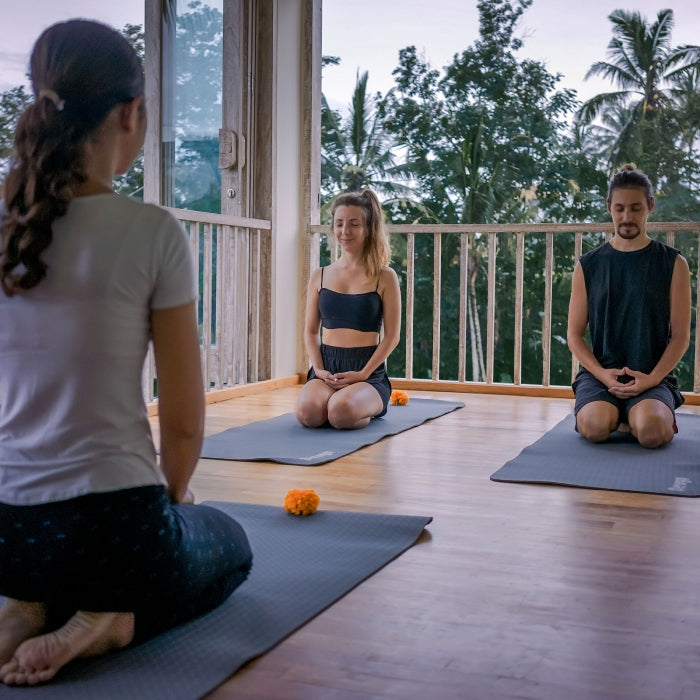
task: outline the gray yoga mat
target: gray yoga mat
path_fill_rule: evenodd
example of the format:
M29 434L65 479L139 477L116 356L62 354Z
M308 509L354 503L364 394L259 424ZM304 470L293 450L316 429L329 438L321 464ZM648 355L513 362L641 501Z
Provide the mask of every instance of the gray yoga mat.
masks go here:
M309 429L300 424L292 412L277 417L232 428L205 438L202 450L201 457L206 458L245 461L267 461L298 465L314 466L337 459L383 438L417 426L426 421L463 407L465 403L430 399L412 399L404 406L389 405L386 415L373 420L364 428L357 430L338 430L328 427Z
M645 449L628 433L614 432L606 443L593 444L580 437L574 430L574 416L569 415L533 444L527 447L515 458L508 462L490 477L495 481L562 485L578 487L692 497L700 496L700 416L677 413L676 418L679 431L669 445L656 449Z
M247 662L260 656L415 543L432 517L391 515L320 510L308 517L294 516L277 507L234 503L209 502L236 519L246 529L254 554L253 568L249 577L222 606L203 616L138 646L91 659L79 659L66 666L47 685L15 688L0 685L0 697L24 700L134 700L160 698L171 700L194 700L213 690Z

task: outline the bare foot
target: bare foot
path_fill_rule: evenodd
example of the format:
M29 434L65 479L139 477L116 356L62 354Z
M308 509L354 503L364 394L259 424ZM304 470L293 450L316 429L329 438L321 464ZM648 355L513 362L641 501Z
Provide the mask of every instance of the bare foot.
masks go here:
M46 620L46 606L42 603L28 602L12 599L8 599L0 611L0 667L9 661L20 644L26 640L36 636L45 630Z
M134 616L130 613L101 613L78 611L64 626L52 632L30 638L18 646L11 659L0 668L0 680L7 685L33 685L50 680L56 672L70 661L81 656L96 656L116 648L127 646L133 638L134 628Z

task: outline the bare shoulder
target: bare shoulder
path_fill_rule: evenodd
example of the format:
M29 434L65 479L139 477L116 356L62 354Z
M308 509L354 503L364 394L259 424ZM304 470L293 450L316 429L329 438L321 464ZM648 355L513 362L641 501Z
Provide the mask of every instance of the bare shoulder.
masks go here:
M684 297L687 296L689 301L690 297L691 285L690 272L687 260L680 254L678 254L675 261L671 281L672 288L676 290L676 293L682 293Z
M324 268L320 267L315 269L311 272L309 280L308 289L318 291L321 286L322 272Z
M679 270L684 271L689 271L689 267L687 261L682 254L679 253L676 257L674 268L674 273Z
M398 284L398 278L397 274L393 268L387 266L381 270L380 277L380 283L394 283Z

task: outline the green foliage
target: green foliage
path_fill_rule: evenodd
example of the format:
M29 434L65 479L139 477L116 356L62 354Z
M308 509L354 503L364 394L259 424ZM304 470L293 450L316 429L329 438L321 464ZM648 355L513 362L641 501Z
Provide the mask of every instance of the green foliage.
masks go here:
M382 146L404 159L394 161L411 180L412 195L402 200L390 198L383 203L388 220L394 223L592 222L608 220L605 203L611 166L633 160L658 183L656 220L698 219L698 135L700 131L700 72L696 47L671 48L672 11L661 11L655 25L647 25L639 14L617 10L610 15L614 30L610 62L591 69L591 73L615 78L618 91L580 105L573 91L558 89L559 75L550 73L541 62L518 58L522 44L514 29L532 0L479 0L480 37L441 70L435 69L410 45L400 51L394 87L362 113L359 109L357 80L351 115L372 114L372 128L382 132ZM441 234L440 305L440 379L457 379L460 284L466 288L466 380L484 380L490 235ZM524 279L522 315L522 383L569 384L572 360L566 344L568 305L574 261L574 234L550 234L556 266L553 270L549 377L543 377L543 349L546 235L526 235L524 243ZM493 380L512 383L515 345L514 310L517 249L515 235L498 234L495 247L497 264ZM414 236L413 377L432 377L434 268L434 235ZM340 174L347 160L344 143L351 143L355 119L345 121L323 103L324 192L345 186ZM393 236L393 265L399 275L404 305L406 301L407 236ZM392 375L404 374L405 337L388 361ZM697 244L683 240L681 248L694 269ZM601 234L584 235L583 252L603 242ZM460 269L462 245L467 245L468 267ZM687 379L688 368L683 364L678 371ZM658 89L662 77L668 83L664 91Z
M322 95L321 129L322 133L321 175L322 217L327 220L327 211L333 199L342 192L371 188L390 203L405 201L413 196L412 189L406 182L411 174L406 166L398 164L392 141L388 137L382 122L385 100L380 93L370 95L367 88L368 72L358 73L347 118L342 118L338 111L331 109ZM325 57L323 65L334 65L338 61L333 57Z
M178 14L170 13L174 28L174 63L166 68L172 72L174 85L170 94L164 96L165 109L173 109L172 122L174 129L174 140L164 144L163 160L167 202L176 207L218 213L221 209L221 173L218 167L219 129L222 123L222 90L223 22L222 13L198 0L187 3L187 10Z
M608 45L608 60L594 63L586 75L607 78L617 89L613 92L596 95L581 106L576 114L584 148L589 155L601 157L610 172L627 162L633 162L648 175L658 193L656 217L675 220L697 216L697 195L700 170L698 165L700 121L700 46L672 46L673 10L665 9L659 11L655 20L649 23L638 11L616 10L609 15L613 36Z
M569 221L601 213L605 178L582 156L569 132L568 118L577 104L573 91L556 89L559 76L549 73L542 63L516 57L522 42L514 34L516 24L530 2L509 3L504 0L484 0L479 3L480 38L441 71L435 70L410 46L399 52L399 65L393 73L397 84L387 97L384 107L386 129L395 136L397 146L405 150L407 163L416 181L426 213L419 220L458 223L521 222L545 220ZM476 234L469 237L468 268L465 282L468 294L466 345L469 360L468 379L483 381L489 236ZM442 235L441 354L440 377L455 378L457 373L460 272L460 236ZM430 235L416 237L416 296L424 307L415 309L414 376L431 376L433 245ZM499 249L499 273L495 330L496 360L494 379L513 382L513 287L516 250L503 239ZM528 254L540 263L529 273L523 312L527 337L523 349L524 367L541 367L541 339L543 292L543 255L534 240L528 240Z
M4 179L3 174L14 151L14 133L18 119L26 107L32 100L32 96L26 92L24 86L18 86L0 94L0 179Z
M14 134L19 116L34 98L26 91L25 86L21 85L0 94L0 182L14 150ZM140 152L131 167L125 174L115 178L114 185L115 191L141 199L143 195L143 153ZM145 49L143 29L141 25L126 24L121 31L122 35L130 42L143 63L145 58Z
M127 195L139 200L143 200L144 173L143 150L137 156L127 172L115 178L113 184L115 192ZM120 31L123 36L130 42L140 59L143 66L145 60L145 39L142 25L126 24Z
M398 67L394 72L396 87L387 98L386 127L406 149L409 166L419 182L422 200L435 218L445 222L464 223L519 221L533 220L539 215L538 208L529 196L554 158L567 145L563 139L569 114L575 107L575 95L569 90L556 91L558 76L550 74L540 62L517 59L515 53L522 44L514 35L515 25L530 2L520 2L514 7L504 0L484 0L479 3L481 35L479 40L459 55L440 73L418 55L414 46L400 50Z
M143 66L145 62L145 37L142 25L136 25L127 23L119 32L127 39L134 49L141 60Z

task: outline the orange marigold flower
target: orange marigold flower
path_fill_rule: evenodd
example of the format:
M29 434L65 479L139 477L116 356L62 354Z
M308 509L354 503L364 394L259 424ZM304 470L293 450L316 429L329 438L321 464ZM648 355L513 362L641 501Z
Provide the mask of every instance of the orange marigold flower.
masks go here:
M394 390L391 394L390 398L392 405L406 405L409 401L409 397L407 393L403 391L399 390Z
M284 500L284 509L292 514L304 516L311 515L316 511L321 500L314 490L310 489L293 489L288 491Z

